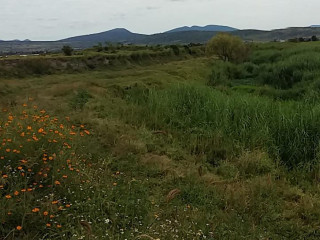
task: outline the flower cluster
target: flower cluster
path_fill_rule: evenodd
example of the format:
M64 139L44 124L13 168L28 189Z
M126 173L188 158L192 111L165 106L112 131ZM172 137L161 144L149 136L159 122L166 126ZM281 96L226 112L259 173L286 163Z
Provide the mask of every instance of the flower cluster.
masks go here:
M2 109L0 119L0 232L6 234L14 231L22 233L29 228L38 228L47 231L50 229L57 231L64 226L58 218L72 206L72 204L65 196L64 192L67 186L79 184L79 182L83 182L83 175L79 167L82 161L80 157L77 153L77 143L78 139L90 135L90 132L86 129L84 125L76 126L70 124L70 118L59 119L51 116L44 110L39 110L37 106L30 107L26 104L18 111L9 111L9 109Z

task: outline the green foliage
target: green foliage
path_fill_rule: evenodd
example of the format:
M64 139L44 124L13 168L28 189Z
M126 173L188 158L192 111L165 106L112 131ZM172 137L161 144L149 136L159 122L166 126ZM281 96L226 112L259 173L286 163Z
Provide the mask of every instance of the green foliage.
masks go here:
M248 56L249 50L248 46L240 39L242 38L237 37L227 33L219 33L208 42L206 48L207 53L217 55L221 60L226 61L237 62L241 62L245 60Z
M208 85L212 86L225 85L231 85L231 81L235 79L239 79L244 78L245 71L239 66L231 63L229 62L216 62L213 67L211 75L209 77Z
M121 44L114 45L107 42L105 46L100 43L99 44L90 49L75 52L72 57L59 54L53 54L45 56L31 56L25 57L13 56L0 61L0 77L25 77L29 75L45 75L57 73L68 73L81 72L89 70L106 68L111 66L125 69L129 65L149 65L160 61L165 62L171 61L173 57L177 60L182 59L189 55L189 51L182 51L178 46L172 47L175 49L174 52L170 46L151 46L137 46L133 45L125 46ZM197 46L192 47L187 47L194 57L199 56L204 56L204 51ZM69 51L69 45L64 50Z
M85 105L89 100L92 97L88 91L83 89L81 89L77 91L77 92L73 97L70 102L70 105L72 109L77 110L83 110L83 109Z
M319 80L297 82L291 89L277 89L270 85L261 85L257 77L262 68L263 57L258 58L261 63L250 61L239 65L214 61L213 65L209 59L203 57L203 47L191 48L195 57L185 58L184 51L180 51L181 58L173 55L170 48L160 50L135 46L123 46L120 54L101 54L100 58L110 60L108 68L79 73L29 77L24 79L4 79L0 85L0 133L1 137L0 158L0 184L6 186L0 193L0 236L9 239L108 239L297 239L319 240L320 198L318 184L320 177L319 153L317 144L319 140ZM270 51L281 52L280 56L302 53L307 44L274 44L256 45L257 52ZM221 75L229 79L227 83L214 89L205 85L213 67L217 73L222 68ZM40 168L52 168L47 177L40 179L46 184L41 189L37 180ZM33 191L14 195L15 190L25 185L20 179L24 180ZM126 63L133 53L147 53L137 57L142 64ZM87 61L93 63L99 58L90 50L83 56L95 55ZM43 154L50 154L54 159L44 163ZM57 199L63 206L62 211L51 201ZM74 56L64 60L81 64ZM46 210L55 215L52 219L42 213ZM295 101L283 101L295 95L300 95ZM21 178L21 163L27 178ZM83 109L76 112L69 108L74 99L74 110ZM11 178L3 178L2 173L9 173ZM55 180L59 180L61 184L51 186ZM11 199L4 198L7 193L12 195ZM25 137L21 137L21 131L26 131ZM37 206L40 212L31 212ZM310 42L315 53L317 47ZM6 148L15 149L7 153ZM170 198L173 189L176 194ZM65 171L69 177L64 178Z
M96 45L92 47L98 52L100 52L104 50L102 43L101 44L100 42Z
M179 46L175 45L170 45L170 47L175 55L177 56L181 53L180 52Z
M62 52L63 52L65 56L71 56L73 52L74 51L72 47L68 45L66 45L62 47Z
M320 78L320 68L319 47L316 43L302 44L294 44L287 43L278 45L270 44L262 44L254 47L252 53L246 62L239 64L224 62L215 63L212 68L212 72L207 83L211 86L216 86L220 85L233 87L233 89L244 91L255 94L268 96L274 99L285 100L297 100L308 99L314 102L319 91L319 88L315 87Z
M173 130L178 130L183 132L182 138L186 145L190 144L190 151L196 147L191 144L206 145L208 141L216 135L220 135L224 142L232 142L233 147L237 146L243 149L250 149L261 148L265 149L275 158L279 157L284 164L291 168L311 162L315 161L319 152L320 134L320 124L317 120L320 116L320 109L316 106L302 103L280 102L275 102L267 98L264 98L242 94L230 93L226 94L203 87L195 86L179 86L163 91L149 91L148 96L147 107L142 115L145 123L155 128L159 128L164 125ZM197 134L199 142L193 143L190 136ZM202 137L205 142L200 142Z
M52 73L52 69L50 63L47 61L40 59L29 59L31 60L20 61L17 66L18 73L17 74L21 76L23 76L33 74L39 75L50 74Z

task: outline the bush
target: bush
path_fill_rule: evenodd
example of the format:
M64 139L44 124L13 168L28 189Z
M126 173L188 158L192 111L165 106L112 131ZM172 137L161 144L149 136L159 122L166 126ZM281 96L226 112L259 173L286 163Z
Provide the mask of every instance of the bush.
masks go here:
M208 85L212 86L216 86L221 85L230 86L231 84L231 80L238 79L245 77L245 71L239 66L229 62L216 62L209 77Z
M222 60L224 61L241 62L248 58L249 53L249 49L248 47L240 38L227 33L219 33L208 42L206 48L207 53L216 55Z
M175 55L178 56L180 54L180 50L178 46L176 45L170 45L170 47Z
M62 47L62 52L67 56L71 56L74 50L71 46L67 45L66 45Z
M22 76L29 74L35 74L39 75L50 74L52 73L52 68L49 61L44 59L26 59L28 60L20 61L17 66L17 67L19 71Z
M71 100L70 105L72 109L77 110L83 110L83 109L85 105L89 100L92 97L88 91L82 89L78 91Z
M301 89L306 88L320 77L320 59L317 47L299 47L301 46L285 49L270 47L267 47L261 44L261 49L256 49L251 55L248 61L237 65L233 65L227 62L214 65L209 80L209 85L218 85L223 83L226 85L237 85L239 82L243 84L251 83L263 85L268 85L276 89L287 90L287 93L278 91L286 100L291 94L295 100L299 96L291 93L302 93Z

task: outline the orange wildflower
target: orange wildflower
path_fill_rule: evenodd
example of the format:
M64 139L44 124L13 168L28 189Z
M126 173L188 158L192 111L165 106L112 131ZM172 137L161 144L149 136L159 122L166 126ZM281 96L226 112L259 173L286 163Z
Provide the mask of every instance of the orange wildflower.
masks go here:
M21 226L17 226L16 228L18 231L22 230L22 227Z
M40 211L40 209L39 208L35 208L31 210L33 211L31 212L36 213Z
M45 216L47 216L49 214L48 211L44 211L43 214Z
M5 195L6 199L11 199L13 197L10 195L6 195L6 197Z

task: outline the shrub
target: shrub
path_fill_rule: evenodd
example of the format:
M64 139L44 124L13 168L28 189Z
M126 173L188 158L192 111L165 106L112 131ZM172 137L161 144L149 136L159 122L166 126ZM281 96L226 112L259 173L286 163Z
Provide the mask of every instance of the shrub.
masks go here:
M70 105L72 109L77 110L83 110L83 109L85 105L89 100L89 99L93 97L90 94L87 90L80 89L74 96L71 100Z
M47 74L51 74L52 72L52 68L49 61L44 59L26 59L28 60L21 61L18 63L17 68L18 68L21 75L32 74L42 75Z
M243 69L239 66L229 62L216 62L209 77L208 85L212 86L225 85L229 85L231 84L231 80L238 79L239 79L245 76L245 73Z
M74 50L71 46L67 45L66 45L62 47L62 52L67 56L71 56Z
M176 45L170 45L170 47L175 55L178 56L180 54L180 50L178 46Z
M243 61L248 57L249 49L248 47L240 38L227 33L219 33L208 42L206 48L207 53L217 55L220 59L224 61L241 62Z

